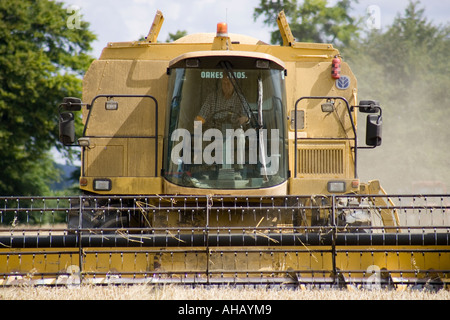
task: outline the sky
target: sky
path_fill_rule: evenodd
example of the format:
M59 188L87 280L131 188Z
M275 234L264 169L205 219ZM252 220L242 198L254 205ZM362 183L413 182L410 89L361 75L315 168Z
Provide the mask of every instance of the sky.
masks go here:
M164 20L158 39L161 43L166 41L170 33L174 33L179 30L186 30L188 34L203 32L215 32L217 22L228 22L228 32L248 35L270 44L270 34L275 28L264 25L262 16L255 21L253 17L254 10L259 4L261 0L189 0L95 0L65 0L68 14L68 19L76 13L81 14L81 19L90 23L90 29L96 34L98 39L93 43L93 50L91 54L97 59L100 55L102 50L108 42L134 41L148 34L157 9L163 12ZM364 17L369 8L377 10L373 15L377 17L377 26L383 28L391 24L396 15L403 12L410 0L361 0L353 6L355 15ZM425 15L436 24L444 24L450 22L450 0L421 0L420 7L425 7ZM330 0L328 3L332 4L338 0Z

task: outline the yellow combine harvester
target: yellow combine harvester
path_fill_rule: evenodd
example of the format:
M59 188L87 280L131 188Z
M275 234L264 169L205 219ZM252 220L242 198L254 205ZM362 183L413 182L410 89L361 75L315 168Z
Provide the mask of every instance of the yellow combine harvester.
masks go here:
M55 284L77 273L83 281L221 284L270 284L397 287L404 285L441 288L447 280L450 267L448 226L447 206L443 195L431 206L419 205L424 210L439 212L441 218L428 229L410 221L417 218L417 198L398 198L403 201L400 206L387 196L377 181L361 183L357 175L358 150L378 147L381 143L381 109L377 101L357 99L357 79L332 44L296 43L282 11L277 18L283 41L283 46L268 45L248 36L228 34L226 24L218 23L216 34L192 34L171 43L158 43L157 38L164 17L158 12L146 40L108 44L100 58L92 63L83 80L83 99L65 98L60 107L60 139L65 145L81 147L80 197L64 199L66 205L55 205L53 211L67 214L68 229L61 235L16 235L1 240L17 250L13 257L10 250L4 253L4 275L16 268L23 274L32 270L43 279L56 274ZM356 129L358 112L367 113L365 145L360 147ZM83 111L84 129L81 137L75 138L74 111ZM34 248L42 248L38 256Z
M328 44L296 43L282 12L279 16L279 27L284 40L284 46L268 45L250 37L239 35L228 35L225 24L218 24L217 34L196 34L184 37L172 43L156 43L163 19L162 15L158 13L146 41L111 43L104 49L100 58L92 63L84 78L83 101L67 97L61 107L66 110L77 110L83 105L84 132L78 141L82 149L82 170L79 187L85 194L106 195L140 195L144 194L262 196L350 194L379 194L382 190L377 182L362 185L357 177L357 156L356 115L358 110L368 113L366 142L371 148L381 144L381 109L376 101L363 101L357 104L357 80L348 65L341 61L339 51ZM61 117L61 140L69 145L75 142L72 113L62 112ZM398 225L398 217L383 215L385 225ZM222 86L228 86L229 96L225 92Z
M82 148L82 173L79 187L87 194L139 195L150 194L299 195L342 193L367 193L369 188L378 193L378 187L359 184L357 177L356 163L358 147L356 136L356 110L374 113L369 115L366 141L373 147L381 143L381 110L375 101L363 101L363 106L357 103L357 81L347 64L341 61L339 51L328 44L296 43L283 15L279 16L280 28L284 41L284 46L267 45L255 39L241 35L227 34L226 25L219 24L217 34L196 34L184 37L172 43L156 43L156 37L163 20L159 13L145 42L108 43L100 58L92 63L84 78L83 101L88 103L83 110L84 127L83 136L78 141ZM70 114L63 113L63 140L73 144ZM81 101L66 99L62 107L72 106L79 107ZM222 91L222 83L228 83L231 91L229 100Z

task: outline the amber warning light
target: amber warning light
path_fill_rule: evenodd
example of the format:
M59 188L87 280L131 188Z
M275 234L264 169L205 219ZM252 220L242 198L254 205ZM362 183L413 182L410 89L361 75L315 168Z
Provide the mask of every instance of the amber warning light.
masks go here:
M225 22L221 22L217 24L217 32L216 36L220 37L224 37L228 36L227 28L227 24Z

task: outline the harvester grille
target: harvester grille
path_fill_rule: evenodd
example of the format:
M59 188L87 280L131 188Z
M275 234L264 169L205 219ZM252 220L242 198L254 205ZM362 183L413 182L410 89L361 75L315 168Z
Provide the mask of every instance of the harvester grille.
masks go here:
M298 172L300 174L337 174L339 175L344 174L344 157L343 159L344 152L343 148L309 148L307 149L298 149L298 161L299 165Z

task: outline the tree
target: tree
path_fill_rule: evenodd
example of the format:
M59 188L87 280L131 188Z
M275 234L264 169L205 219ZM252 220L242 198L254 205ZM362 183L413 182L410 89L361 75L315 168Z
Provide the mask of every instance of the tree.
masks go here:
M48 183L57 176L57 171L54 169L50 152L51 148L58 145L58 116L57 107L64 96L81 96L81 77L93 59L86 53L91 49L90 44L96 36L88 30L89 24L79 20L76 25L69 25L70 12L63 8L63 4L48 0L33 1L29 0L24 1L2 0L0 5L0 155L1 174L0 179L0 195L41 195L48 191Z
M382 29L363 29L365 25L359 20L349 16L351 1L337 1L334 7L328 6L325 0L304 0L300 5L294 0L287 1L277 0L261 0L259 8L254 9L254 19L264 15L266 25L276 26L276 18L279 11L284 10L289 21L292 32L298 41L331 42L339 47L343 60L349 63L358 80L358 95L360 100L367 99L379 100L383 109L383 145L371 151L363 150L358 151L359 175L362 181L379 179L386 190L391 193L405 193L413 191L411 187L415 181L433 180L446 182L450 189L450 150L447 145L450 140L450 94L448 90L450 86L450 60L447 56L450 49L450 25L436 25L426 17L425 12L418 1L410 1L404 10L398 14L392 24ZM364 119L360 119L358 129L361 140L360 145L364 144ZM282 43L278 30L272 33L272 43ZM345 26L341 21L347 21L349 25ZM336 16L330 15L334 9Z
M173 33L169 33L169 35L166 41L167 42L172 42L178 40L178 39L183 37L187 35L187 31L183 30L177 30L176 33L172 34Z
M330 43L338 45L346 45L353 39L358 37L360 20L351 16L349 12L351 8L352 0L338 0L334 6L329 6L328 0L304 0L302 4L297 4L297 0L260 0L260 5L254 11L254 20L261 16L265 16L264 23L270 26L277 26L276 20L279 12L284 10L287 18L289 22L292 33L296 40L302 42L311 42ZM282 40L278 30L271 34L271 42L281 44Z
M384 138L382 147L372 152L360 152L362 163L371 164L367 166L361 165L363 176L380 177L390 185L388 191L409 192L413 181L434 180L450 181L450 153L448 148L450 120L450 96L448 92L450 85L450 61L447 57L450 47L450 26L435 25L426 18L425 11L418 2L409 2L403 13L398 15L392 24L384 30L372 30L366 38L343 49L342 54L349 62L359 81L359 95L362 99L373 98L380 101L383 111L383 134Z

